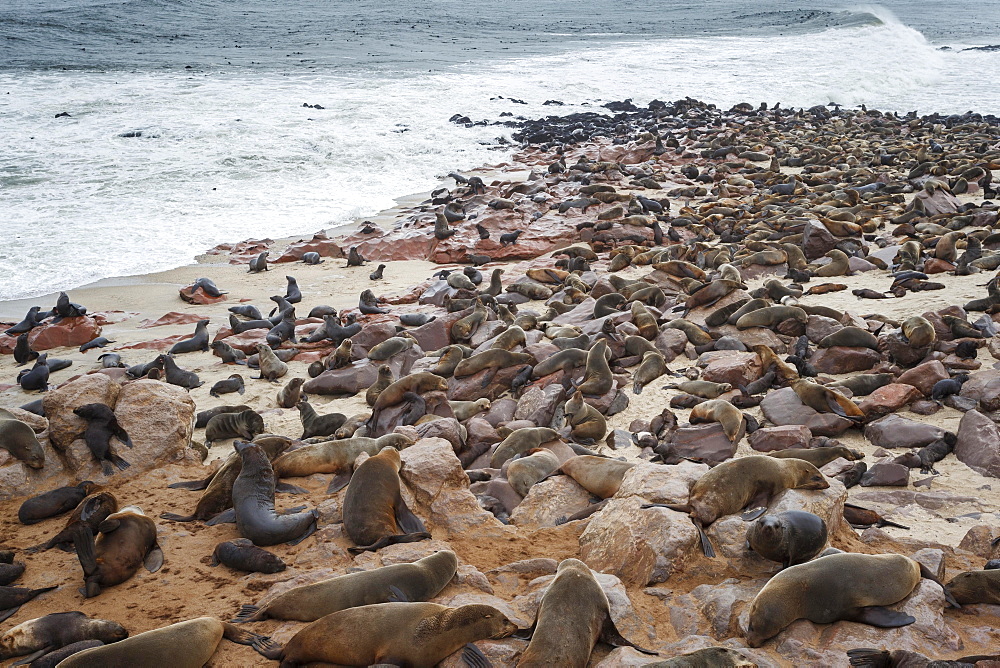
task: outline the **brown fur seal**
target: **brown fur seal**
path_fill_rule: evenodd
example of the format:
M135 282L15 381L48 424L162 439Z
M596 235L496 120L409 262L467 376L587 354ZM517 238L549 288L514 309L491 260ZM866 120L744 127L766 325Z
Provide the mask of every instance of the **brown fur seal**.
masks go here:
M608 393L614 386L614 380L606 357L608 348L606 339L601 339L591 348L587 355L586 369L582 381L575 388L587 396L602 396Z
M43 449L34 432L28 424L16 419L4 419L0 415L0 449L5 449L15 458L34 469L41 469L44 465L45 458Z
M640 335L648 340L653 340L659 332L656 319L650 311L640 302L632 302L631 310L632 322L638 328Z
M681 382L675 386L668 386L672 389L676 388L682 392L706 399L715 399L733 389L730 383L717 383L709 381L699 380Z
M410 511L401 495L399 473L401 462L398 450L390 446L383 449L357 467L345 494L343 505L344 528L350 538L358 547L349 548L349 552L375 551L388 545L403 542L412 542L432 538L421 521Z
M831 262L820 267L813 272L816 277L833 277L847 275L851 274L849 258L844 252L834 248L825 255L831 258Z
M878 374L858 374L836 382L827 384L830 387L846 387L856 396L861 396L870 394L879 388L888 384L895 382L895 376L890 373L882 373Z
M401 434L390 433L378 438L356 437L306 445L278 457L273 464L276 475L281 478L290 477L302 477L318 473L332 473L336 475L327 493L336 492L348 483L354 462L361 453L373 456L386 447L401 449L409 446L411 442L407 437Z
M79 590L88 599L100 594L102 589L122 583L131 578L141 564L150 572L156 572L163 564L163 553L157 543L156 526L138 507L130 506L109 516L98 528L100 535L96 542L89 526L81 525L74 537L74 543L85 577L85 586Z
M457 341L469 340L482 323L486 321L488 313L486 308L483 304L481 299L477 298L474 309L470 314L459 319L453 324L450 331L452 340Z
M825 548L827 539L827 526L823 519L811 513L793 510L772 515L768 514L757 519L747 528L747 542L752 550L766 559L781 563L783 568L807 562L818 555Z
M455 574L458 564L457 556L452 552L447 550L434 553L415 562L394 564L367 571L354 572L287 590L262 606L244 605L233 622L241 623L274 619L311 622L344 609L389 602L394 595L393 589L398 590L409 602L422 602L434 597L449 583Z
M90 481L85 481L73 486L61 487L38 495L25 500L18 509L18 520L23 524L27 525L34 524L48 518L56 516L74 509L84 498L98 489L97 485Z
M552 451L545 448L535 448L527 451L523 456L513 460L508 464L506 472L507 479L513 489L522 497L526 496L532 486L543 480L560 467L560 460Z
M315 410L307 401L300 399L297 405L303 432L300 438L302 440L313 437L332 436L341 425L346 421L347 417L340 413L335 413L320 415Z
M559 435L555 430L545 427L528 427L515 430L508 435L502 442L498 444L491 458L490 467L499 468L508 460L527 451L538 447L544 443L559 439Z
M491 402L488 399L482 398L475 401L448 401L457 421L463 422L480 413L489 410L491 406Z
M112 463L120 470L127 469L131 465L119 456L111 444L112 437L116 438L122 443L131 448L133 444L127 432L120 426L114 413L110 407L100 403L91 403L74 408L73 413L87 421L87 427L83 435L85 441L95 460L101 464L103 475L112 475Z
M657 351L647 351L642 354L642 359L639 365L633 374L633 393L637 395L641 393L644 386L663 375L667 371L666 361L662 354Z
M242 459L238 453L234 451L216 472L204 480L176 483L169 485L169 487L195 491L205 490L200 499L193 514L189 516L182 516L171 513L161 513L161 518L174 521L185 522L197 520L208 520L217 516L232 507L232 487L242 468ZM272 462L292 444L290 439L279 436L266 435L255 438L253 442L258 444Z
M535 363L535 357L528 353L516 353L501 349L492 348L460 361L454 370L453 374L456 379L470 376L486 369L493 369L494 373L503 368ZM484 381L484 387L491 381L492 377L488 374Z
M35 553L57 547L67 551L73 543L75 535L81 526L86 525L92 532L96 532L101 523L112 514L118 511L118 499L109 491L99 491L88 496L81 501L70 516L63 529L44 543L27 549L26 553Z
M247 405L238 405L236 406L219 406L214 408L199 412L196 417L194 428L197 429L206 427L211 418L223 413L238 413L246 410L250 410L251 407Z
M301 396L301 388L305 381L301 378L293 378L280 390L277 396L277 403L279 407L288 409L296 406Z
M275 383L280 378L287 374L288 370L287 364L276 357L275 354L270 347L264 344L258 344L257 349L258 353L260 374L256 379L265 379Z
M580 455L563 462L561 469L564 473L572 478L590 493L605 499L614 495L618 490L626 473L635 466L635 462L624 462L608 458L588 455Z
M849 326L836 331L823 338L818 345L822 348L827 348L835 346L862 347L869 348L873 350L878 350L878 341L876 337L868 331L855 326Z
M604 437L607 431L607 423L605 417L596 409L585 402L582 391L578 390L565 404L564 407L567 423L571 430L572 437L578 442L592 444Z
M711 306L737 289L743 286L740 282L729 280L717 280L711 282L694 292L685 302L685 310L686 312L698 307L704 307Z
M58 588L58 586L52 586L35 589L7 586L0 586L0 621L4 621L16 613L21 606L41 594Z
M682 319L676 319L667 323L666 327L679 330L685 334L692 345L699 346L703 346L711 343L713 339L709 333L694 323L690 321Z
M247 537L233 540L220 542L214 549L210 566L215 567L221 563L234 569L246 572L258 572L270 574L286 570L286 564L276 555L255 545Z
M690 424L717 422L721 424L725 434L730 441L735 443L738 439L744 424L744 416L737 408L727 401L720 399L715 399L700 403L692 408L689 418Z
M378 369L378 375L376 380L366 391L365 397L367 405L373 406L381 392L394 382L393 371L386 365L381 365Z
M959 604L978 604L982 603L994 605L1000 605L1000 569L989 569L991 570L971 571L961 573L948 582L945 589Z
M556 372L560 370L567 374L571 373L574 369L584 365L588 357L588 351L575 348L569 348L558 352L541 361L533 367L531 375L532 379L538 379Z
M721 647L710 647L677 656L667 660L648 664L644 664L643 668L758 668L758 664L752 660L747 658L737 650Z
M859 451L850 449L842 445L828 447L808 448L791 448L769 453L768 456L779 458L797 458L808 462L819 468L839 458L843 458L852 461L864 459L864 454Z
M234 438L252 439L266 430L262 417L255 411L249 409L238 413L222 413L210 419L207 425L205 435L206 443L210 448L213 441Z
M569 668L586 668L593 650L599 640L616 647L631 647L648 654L654 653L637 646L624 638L618 630L612 617L608 598L588 566L579 559L564 559L559 565L556 576L543 595L533 624L531 640L517 664L518 668L532 668L546 666L557 666Z
M368 359L375 361L384 361L413 347L416 342L412 336L408 335L393 336L369 349L368 354Z
M141 633L121 641L83 651L69 657L59 664L62 668L88 668L118 666L168 666L172 668L200 668L208 662L223 638L239 644L249 645L267 639L211 617L202 617Z
M50 614L23 622L12 628L0 636L0 661L16 657L25 656L19 663L26 664L34 661L48 653L74 643L86 640L99 640L104 643L113 643L127 638L129 634L123 626L114 621L90 618L82 612L76 611Z
M454 608L426 602L392 602L351 608L330 614L310 624L298 632L283 648L269 641L254 644L262 655L273 660L280 660L280 668L317 664L364 666L388 663L401 666L428 667L434 666L467 644L481 639L508 637L518 628L498 610L488 605L467 605Z
M808 321L808 316L804 310L795 306L776 305L752 310L739 318L736 323L736 327L741 330L753 327L763 327L772 329L785 320L792 319L804 324Z
M806 619L818 624L827 624L842 620L853 621L885 628L892 628L914 623L914 617L882 607L895 604L910 594L920 581L922 568L918 562L898 554L882 554L876 555L842 553L830 555L783 570L768 581L751 603L746 638L749 647L758 647L797 619Z
M446 347L441 355L438 362L431 370L432 373L441 377L451 377L459 363L465 358L465 354L461 346L455 345Z
M936 333L932 324L926 319L921 316L914 316L905 320L901 325L903 334L910 343L912 345L918 348L932 344L936 341Z
M421 372L406 376L392 383L379 394L372 410L372 415L368 423L369 430L374 429L382 409L402 403L405 393L410 392L418 394L431 391L445 391L449 389L446 379L427 372Z
M850 419L863 419L866 415L855 403L840 393L813 382L802 379L798 379L789 383L802 403L821 413L832 413Z
M801 489L816 490L829 488L829 484L821 472L810 463L796 459L778 459L765 456L755 455L726 461L716 466L694 483L691 489L688 503L684 505L648 504L642 507L664 507L681 512L689 513L701 536L702 549L706 556L714 557L715 553L703 529L721 517L739 512L744 509L765 506L772 497L787 489Z
M282 543L297 544L315 532L318 514L314 511L283 515L277 514L274 507L276 480L269 458L259 445L253 443L237 441L233 446L242 459L242 468L233 485L232 492L233 509L238 531L241 536L250 539L256 546L268 546Z
M497 336L490 348L502 349L510 351L519 346L525 346L525 331L519 326L512 326L507 328L504 332Z

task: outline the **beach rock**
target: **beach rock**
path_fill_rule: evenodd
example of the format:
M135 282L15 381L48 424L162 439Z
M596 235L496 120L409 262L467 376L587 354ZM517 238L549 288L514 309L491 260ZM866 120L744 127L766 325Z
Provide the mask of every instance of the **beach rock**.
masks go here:
M439 540L448 540L453 536L474 535L481 539L504 534L513 530L500 523L491 513L484 510L469 490L469 480L450 442L440 438L424 438L400 452L403 464L400 474L401 479L412 492L415 505L410 506L414 513L418 515Z
M860 483L861 487L884 486L893 486L904 487L908 485L910 468L900 464L889 462L880 462L870 466L868 470L862 477Z
M301 260L303 255L309 252L315 252L324 257L342 257L342 253L341 249L336 242L330 239L324 233L317 233L312 239L295 242L287 246L283 254L270 262L277 263L293 262Z
M869 420L878 418L901 409L913 401L919 399L922 395L919 389L909 384L891 383L876 389L860 402L859 406Z
M520 528L531 530L556 526L557 522L585 509L592 503L591 494L567 475L556 475L533 485L523 500L514 510L510 518L511 523Z
M73 413L74 409L89 403L100 403L113 408L118 400L121 386L110 378L101 374L87 374L46 393L43 399L44 410L49 422L49 441L58 450L64 450L85 431L87 422Z
M994 370L987 370L970 375L969 380L963 384L960 395L978 402L981 410L989 412L1000 410L1000 371Z
M816 220L810 220L806 222L803 232L802 243L802 250L807 260L814 260L823 256L828 252L836 247L838 240L823 224Z
M898 331L879 336L879 349L886 351L892 361L902 367L907 368L913 367L923 361L931 349L931 345L920 347L912 346Z
M216 336L215 340L223 340L232 347L249 355L256 354L258 345L268 345L266 338L269 329L260 328L245 331L239 334L232 334L224 337Z
M801 425L783 425L785 426L765 427L761 428L751 434L747 439L752 449L761 452L767 452L783 450L789 448L804 448L808 447L812 434L808 427Z
M141 321L137 328L142 329L164 326L191 324L195 324L204 319L210 319L206 316L201 316L196 314L175 312L169 312L155 320L145 319Z
M453 418L442 418L423 423L415 426L417 432L421 438L438 438L446 440L451 444L454 451L457 455L465 449L465 438L464 434L465 430L459 422Z
M389 321L382 321L380 322L370 322L362 327L361 331L351 337L353 345L369 350L376 345L396 335L395 325Z
M377 366L367 359L354 361L351 365L338 369L333 369L325 371L316 377L305 382L302 389L306 394L333 395L352 395L368 389L378 378Z
M852 426L852 421L834 414L821 414L809 407L805 406L791 388L783 388L769 392L761 402L760 407L764 415L771 423L779 426L786 425L803 425L809 428L813 436L836 436L842 433Z
M964 414L960 422L954 452L957 458L971 468L981 474L992 477L1000 477L1000 429L995 422L976 410L970 410Z
M911 558L923 565L941 581L945 581L946 577L946 556L943 550L934 548L923 548L912 554Z
M550 425L558 405L566 400L565 388L559 384L551 384L542 389L533 387L522 395L519 400L513 418L517 420L528 420L541 427Z
M118 452L133 466L125 472L130 475L179 459L183 456L191 439L193 431L195 404L185 389L155 380L139 380L122 386L115 408L115 414L119 423L131 437L134 447L130 450L118 446Z
M43 324L32 329L28 335L28 343L34 351L42 351L58 347L78 347L101 335L101 328L94 319L86 316L75 317L65 318L55 324Z
M817 350L808 360L819 373L830 374L841 374L867 370L872 368L882 360L879 353L868 348L860 347L835 346Z
M962 205L957 197L950 192L943 189L935 189L932 194L923 189L915 195L914 200L910 206L913 207L916 200L920 200L923 206L923 210L928 217L944 213L956 213Z
M691 458L714 466L734 456L739 442L745 432L745 424L738 434L736 440L731 442L725 433L720 423L701 424L684 426L677 429L672 436L670 443L672 449L678 456Z
M950 375L944 365L939 360L932 360L927 362L920 364L906 371L899 376L896 382L911 385L915 387L925 396L930 396L934 384L939 381L949 378Z
M845 327L836 320L824 316L814 315L809 315L807 321L805 334L813 344L817 344L827 336L836 332Z
M886 448L918 448L944 437L946 432L943 428L909 419L892 414L869 423L865 428L864 435L874 446Z
M495 428L503 423L512 421L517 405L516 401L508 397L492 401L490 408L483 417L490 424Z
M688 342L687 337L682 331L672 328L664 328L658 334L653 343L657 350L663 355L666 362L669 363L679 355L683 353Z
M997 558L1000 554L1000 544L994 546L993 541L1000 537L1000 531L997 530L987 525L978 525L969 529L958 545L959 549L964 550L986 560Z
M703 370L701 379L718 383L728 383L735 388L759 379L762 374L761 363L757 353L733 351L717 351L704 354L698 361L707 360L707 364Z
M224 302L228 298L226 294L222 294L217 297L210 296L205 292L203 288L199 287L192 290L191 286L187 286L179 290L180 299L188 303L198 305L206 305Z

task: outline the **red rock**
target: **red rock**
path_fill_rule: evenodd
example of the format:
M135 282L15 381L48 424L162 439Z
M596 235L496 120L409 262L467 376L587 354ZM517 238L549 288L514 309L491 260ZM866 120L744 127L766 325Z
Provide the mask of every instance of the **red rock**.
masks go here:
M818 372L828 374L841 374L871 369L879 362L881 358L878 352L868 348L858 347L834 346L817 350L809 360Z
M918 389L923 395L929 396L934 384L939 381L951 377L943 363L937 360L933 360L921 364L906 371L898 377L897 382L911 385Z
M64 318L56 324L44 324L33 329L29 333L28 340L32 349L38 351L46 350L57 347L78 347L101 335L101 327L90 317L82 316L80 317Z
M871 466L861 479L860 485L864 487L875 486L897 486L904 487L908 485L910 469L904 465L888 462L880 462Z
M982 475L1000 478L1000 428L990 419L976 410L970 410L962 417L959 427L954 451L957 458L968 466Z
M209 317L193 314L174 312L169 312L155 320L146 319L141 321L137 327L141 329L169 325L194 324Z
M815 220L811 220L806 223L803 233L802 246L803 252L807 260L813 260L823 256L835 247L838 241L836 237L821 223Z
M831 413L822 414L803 404L791 388L782 388L768 393L759 405L764 415L773 425L806 425L815 436L836 436L842 433L852 426L852 421Z
M179 290L180 298L185 302L197 305L203 305L220 303L227 300L227 295L223 294L218 297L209 297L200 286L192 291L188 286Z
M257 352L256 347L259 344L267 344L266 337L269 330L261 328L257 329L248 330L243 333L227 336L223 340L232 347L248 354L253 354ZM216 340L220 340L217 335Z
M982 410L989 411L1000 410L1000 371L986 370L972 375L963 385L959 395L978 401Z
M122 350L133 349L142 349L165 350L171 347L178 342L190 338L190 334L182 334L158 339L148 340L121 346L118 348Z
M735 441L731 442L724 432L722 425L718 423L691 425L678 428L672 437L670 444L672 450L679 456L702 462L714 466L733 457L736 451L737 445L745 432L745 421Z
M950 272L955 270L955 265L942 259L933 258L929 258L924 261L923 269L924 273L931 274Z
M960 201L953 194L942 189L937 189L932 193L928 193L925 189L918 192L908 208L912 209L917 199L921 200L923 205L923 210L928 217L943 213L956 213L961 205Z
M341 247L323 233L316 233L311 240L295 242L287 247L282 255L271 262L280 263L299 261L305 253L312 252L317 252L320 256L334 258L343 257Z
M765 427L761 428L749 435L748 442L753 449L760 452L768 452L782 450L790 448L807 448L812 435L810 429L803 425L782 425L784 426Z
M762 370L760 360L756 353L735 351L712 351L701 356L699 362L706 361L708 362L702 374L703 380L719 383L728 383L735 388L761 378Z
M139 314L133 312L129 312L113 310L112 311L96 312L87 314L94 319L97 324L103 327L112 324L124 321Z
M878 418L897 411L911 402L921 398L922 394L919 389L909 384L897 383L891 383L875 390L862 401L859 406L869 420Z
M3 334L0 334L0 354L12 354L16 345L17 337Z

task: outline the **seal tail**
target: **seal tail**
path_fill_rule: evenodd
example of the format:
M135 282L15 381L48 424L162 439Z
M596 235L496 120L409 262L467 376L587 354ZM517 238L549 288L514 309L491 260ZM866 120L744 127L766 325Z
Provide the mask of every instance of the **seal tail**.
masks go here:
M233 619L230 620L231 623L245 623L253 621L260 621L262 618L258 616L260 610L259 606L246 604L241 606L240 610Z

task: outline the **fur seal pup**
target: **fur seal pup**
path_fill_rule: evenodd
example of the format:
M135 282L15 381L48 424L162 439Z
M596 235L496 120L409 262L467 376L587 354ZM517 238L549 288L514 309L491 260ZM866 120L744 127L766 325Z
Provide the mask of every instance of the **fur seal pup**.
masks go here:
M302 294L296 280L293 276L286 276L287 285L286 290L285 299L288 303L293 304L300 303L302 300Z
M293 378L281 389L277 395L277 403L279 407L289 409L295 407L298 403L302 395L301 388L305 381L303 378Z
M237 413L221 413L211 418L207 424L205 433L206 445L211 446L212 442L231 438L243 438L251 441L256 435L264 433L266 429L262 418L255 410L248 409Z
M690 424L717 422L721 424L725 434L730 441L734 443L738 440L741 431L744 425L744 416L739 410L729 402L723 399L714 399L700 403L692 408L689 418Z
M581 390L577 390L571 398L565 403L564 408L567 424L571 429L571 434L574 440L587 444L593 444L604 437L607 431L607 423L605 417L596 409L585 402Z
M670 389L676 389L688 394L706 399L715 399L733 389L729 383L717 383L710 381L696 380L685 381L678 384L666 387Z
M436 319L436 316L434 316L422 313L410 313L398 315L402 325L414 327L418 327L423 325Z
M140 565L144 565L149 572L157 572L163 563L163 553L157 543L156 526L137 506L130 506L105 518L98 528L99 536L96 542L89 526L81 524L73 538L79 560L84 572L85 584L79 591L88 599L100 594L102 589L122 583L132 577Z
M31 349L28 339L28 334L24 333L17 337L15 347L13 353L14 358L17 363L17 366L21 366L37 358L39 354Z
M421 521L410 511L401 495L399 473L401 462L398 449L387 446L357 467L345 494L343 504L344 527L349 537L358 547L349 548L349 552L355 554L366 551L375 551L388 545L404 542L414 542L431 538Z
M244 631L230 624L211 617L202 617L138 634L124 640L82 651L67 658L58 665L64 668L93 668L97 666L146 666L163 665L172 668L201 668L209 661L223 638L244 645L266 641L264 637Z
M553 429L546 427L528 427L515 430L508 435L502 442L498 444L491 458L490 467L498 469L508 460L531 449L537 448L544 443L559 439L559 434Z
M388 565L368 571L354 572L287 590L262 606L243 605L233 623L242 623L273 619L312 622L340 610L388 602L397 595L393 593L398 590L408 602L422 602L434 597L452 580L458 565L458 560L454 552L445 550L434 553L414 562Z
M382 410L387 407L393 406L402 402L404 395L408 392L419 394L431 391L445 391L449 390L447 380L428 372L419 372L403 377L389 385L379 394L372 408L372 414L367 425L372 435Z
M251 442L237 441L233 447L242 459L241 470L232 486L232 499L238 533L243 537L248 538L257 546L268 546L282 543L297 544L316 531L318 513L314 511L303 512L287 515L277 515L274 506L276 480L269 457L260 446Z
M249 266L248 273L257 273L265 271L268 271L267 259L269 251L264 250L257 257L253 258L249 261Z
M242 304L227 308L229 312L246 318L252 320L262 319L263 317L259 309L251 304ZM309 317L313 317L311 313Z
M288 370L287 364L276 357L275 354L269 346L262 344L257 344L257 350L259 358L260 374L256 379L265 379L275 383L280 378L287 374Z
M810 463L819 468L839 458L843 458L853 462L864 458L864 454L857 450L853 450L841 445L836 446L809 448L792 448L768 453L768 456L779 458L792 458L801 459Z
M197 491L204 490L193 514L189 516L182 516L172 513L162 513L160 518L181 522L187 522L197 520L208 520L221 514L232 507L232 487L242 468L242 457L234 450L216 472L203 480L190 481L171 484L169 488ZM292 440L279 436L259 436L252 441L260 447L272 462L290 446ZM285 491L280 484L277 488Z
M488 314L487 310L481 299L477 297L473 311L467 315L455 321L450 330L451 336L454 341L464 341L470 339L482 323L486 321Z
M0 449L6 450L16 459L23 462L32 469L39 469L43 468L45 461L44 451L33 430L28 424L13 418L8 419L2 414L7 411L1 411L0 416Z
M448 219L443 213L439 212L435 214L434 237L439 240L443 240L455 234L456 230L450 228Z
M172 356L168 354L160 354L156 360L162 367L164 371L164 379L168 383L189 389L194 389L204 384L199 378L196 373L180 368L176 363Z
M852 401L838 392L813 382L802 379L798 379L789 383L802 403L821 413L832 413L850 419L865 419L865 413Z
M205 428L210 420L217 415L225 413L238 413L246 410L250 410L250 407L246 405L239 405L235 406L220 406L200 412L196 416L195 429Z
M368 259L364 258L355 245L349 248L347 267L358 266L363 266L364 263L369 261Z
M641 393L644 386L663 375L667 371L666 361L662 354L657 351L646 351L642 356L642 360L633 375L633 393L637 395Z
M369 279L373 281L382 279L384 270L387 266L384 264L379 264L375 271L371 272L369 275Z
M726 461L716 466L694 483L691 489L688 503L683 505L661 504L645 504L643 508L662 507L681 512L689 513L700 534L702 548L705 556L714 557L715 553L703 527L710 525L720 517L763 506L775 495L786 489L803 489L812 490L827 489L829 484L821 472L813 465L805 461L792 458L780 459L757 455Z
M812 560L825 548L827 540L827 526L823 519L809 512L792 510L772 515L768 514L756 519L747 529L747 543L752 550L766 559L782 563L782 569Z
M128 637L128 631L117 622L100 619L93 619L78 611L50 614L23 622L9 630L0 637L0 660L23 656L20 665L31 663L51 652L75 643L87 640L96 640L106 643L118 642Z
M239 374L231 374L228 379L217 381L210 390L210 396L215 397L219 397L223 394L236 392L242 395L245 391L244 378Z
M44 543L28 548L25 552L31 554L47 550L57 547L65 551L70 551L76 533L79 527L85 525L93 532L112 514L118 511L118 499L109 491L96 491L86 497L78 504L69 517L63 529Z
M18 519L22 524L29 525L70 511L77 507L84 498L97 490L98 486L90 481L85 481L73 486L61 487L38 495L25 500L18 509Z
M289 668L319 663L360 666L389 663L404 666L434 666L464 646L477 640L506 638L517 630L517 626L494 607L479 604L451 607L425 602L391 602L350 608L328 615L302 628L283 648L268 640L254 643L254 647L266 658L280 661L280 668ZM356 634L358 629L376 630L372 633Z
M378 301L374 294L370 289L366 289L360 294L359 301L359 311L363 314L367 315L378 314L384 314L389 313L389 310L378 306Z
M608 393L614 385L614 381L606 355L608 348L606 339L601 339L591 348L587 355L586 368L582 381L575 388L586 396L602 396Z
M35 363L30 370L21 371L17 377L17 381L21 388L28 391L36 390L44 392L48 390L48 381L50 372L50 368L47 364L47 353L42 353L35 359Z
M524 455L511 461L507 467L506 476L512 488L522 497L526 496L532 486L546 478L559 468L560 460L552 451L545 448L536 448L527 451Z
M635 466L635 462L625 462L604 457L589 455L579 455L566 460L561 467L562 472L569 476L589 492L603 499L611 498L618 490L626 473Z
M76 408L73 412L78 416L87 420L88 424L83 436L86 443L94 458L100 463L104 475L111 475L113 471L111 467L112 464L120 470L127 469L131 465L116 454L110 442L111 438L115 437L129 448L133 448L133 443L125 430L120 426L112 409L101 403L91 403Z
M286 570L286 564L276 555L254 545L247 537L233 540L221 542L214 549L210 566L215 567L221 563L234 569L246 572L257 572L269 574L280 572Z
M985 570L964 572L956 576L945 585L946 591L960 604L978 604L982 603L996 605L1000 605L1000 569L989 569Z
M608 598L588 566L579 559L564 559L558 567L556 576L543 595L531 631L531 640L517 664L518 668L531 668L545 666L561 666L569 668L586 668L593 650L599 640L615 647L631 647L645 654L656 654L638 646L624 638L618 630L612 617Z
M380 365L378 369L378 375L376 380L366 391L365 398L366 402L369 406L373 406L381 392L394 382L393 371L386 365Z
M347 418L344 414L334 413L323 415L318 414L315 410L307 401L302 399L296 404L303 429L301 440L313 437L330 436L334 434L339 427L343 425Z
M457 421L463 422L480 413L489 410L491 406L490 400L483 398L474 401L448 401Z
M895 604L909 595L918 584L922 576L931 574L917 562L899 554L862 554L841 553L830 555L785 569L770 579L751 603L746 634L747 645L757 648L799 618L818 624L829 624L842 619L884 628L893 628L915 623L914 617L883 607Z
M309 265L317 265L323 262L323 260L318 252L310 252L304 253L301 259L302 262Z
M207 327L210 321L206 319L198 321L192 338L180 341L172 346L168 352L170 355L193 352L209 350L209 337Z
M757 668L758 664L752 660L747 658L737 650L721 647L710 647L677 656L670 659L649 664L645 664L644 668Z

